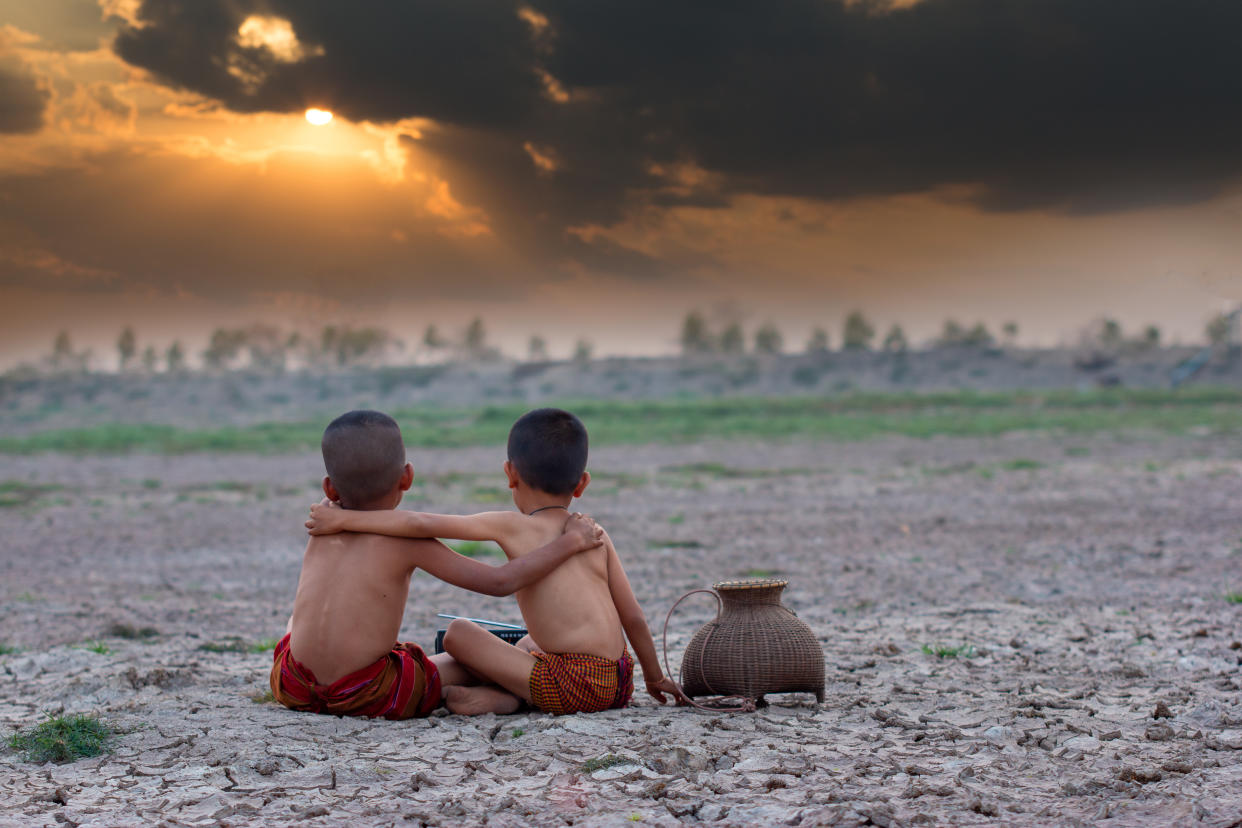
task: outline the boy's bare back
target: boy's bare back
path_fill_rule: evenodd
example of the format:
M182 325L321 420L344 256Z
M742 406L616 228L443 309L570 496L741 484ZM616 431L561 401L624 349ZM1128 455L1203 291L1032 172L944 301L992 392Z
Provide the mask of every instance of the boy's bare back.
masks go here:
M292 656L315 673L320 682L327 684L372 663L391 649L398 638L418 546L431 546L435 541L402 539L371 535L344 533L311 538L306 549L289 627Z
M611 595L609 580L609 558L616 554L606 534L604 546L575 556L540 580L517 592L517 600L531 637L540 650L553 653L577 653L594 655L614 660L620 658L625 646L624 632ZM554 509L531 516L507 513L513 525L512 534L500 544L510 560L518 559L559 535L565 514L561 509Z

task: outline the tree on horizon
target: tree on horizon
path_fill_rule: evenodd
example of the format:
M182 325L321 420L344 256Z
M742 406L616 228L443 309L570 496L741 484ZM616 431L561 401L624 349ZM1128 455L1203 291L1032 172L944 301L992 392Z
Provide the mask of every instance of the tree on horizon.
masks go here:
M136 337L131 326L127 325L122 331L117 340L117 347L119 355L119 366L122 371L126 370L136 354Z
M854 310L848 314L844 323L843 332L843 347L847 350L869 350L876 331L873 326L860 310Z

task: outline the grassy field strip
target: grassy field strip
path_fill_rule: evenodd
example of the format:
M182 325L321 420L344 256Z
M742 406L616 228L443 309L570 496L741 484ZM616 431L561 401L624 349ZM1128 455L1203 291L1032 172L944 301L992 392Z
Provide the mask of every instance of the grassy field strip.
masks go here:
M586 422L594 445L650 443L686 443L709 439L795 439L858 440L892 434L923 438L935 435L990 436L1016 431L1053 430L1076 434L1129 430L1180 433L1196 427L1230 433L1242 430L1242 388L1193 388L1175 391L1121 390L995 393L853 394L822 398L798 397L776 398L698 399L630 402L562 401L557 404L575 411ZM192 430L159 424L104 424L83 428L51 430L18 437L0 437L0 453L17 454L44 452L94 453L287 452L313 449L318 446L325 420ZM407 445L418 447L455 447L502 444L513 421L528 408L525 404L515 403L470 409L427 407L400 409L391 412L401 424Z

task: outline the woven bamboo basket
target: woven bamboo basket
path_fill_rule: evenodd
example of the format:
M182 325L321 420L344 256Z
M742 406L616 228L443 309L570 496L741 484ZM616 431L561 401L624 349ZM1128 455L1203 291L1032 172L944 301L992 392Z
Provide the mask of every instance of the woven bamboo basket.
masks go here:
M681 683L688 696L741 696L761 704L766 693L812 692L820 703L824 698L825 663L822 648L809 626L781 603L780 596L789 581L772 579L750 579L714 583L714 593L718 600L718 616L694 635L684 654L681 670Z

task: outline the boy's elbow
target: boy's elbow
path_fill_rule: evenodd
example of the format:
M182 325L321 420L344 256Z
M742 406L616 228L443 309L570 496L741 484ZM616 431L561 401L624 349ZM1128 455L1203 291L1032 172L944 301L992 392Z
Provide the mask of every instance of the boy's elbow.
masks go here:
M623 628L627 630L627 635L629 630L649 630L645 615L639 610L629 610L618 613Z

